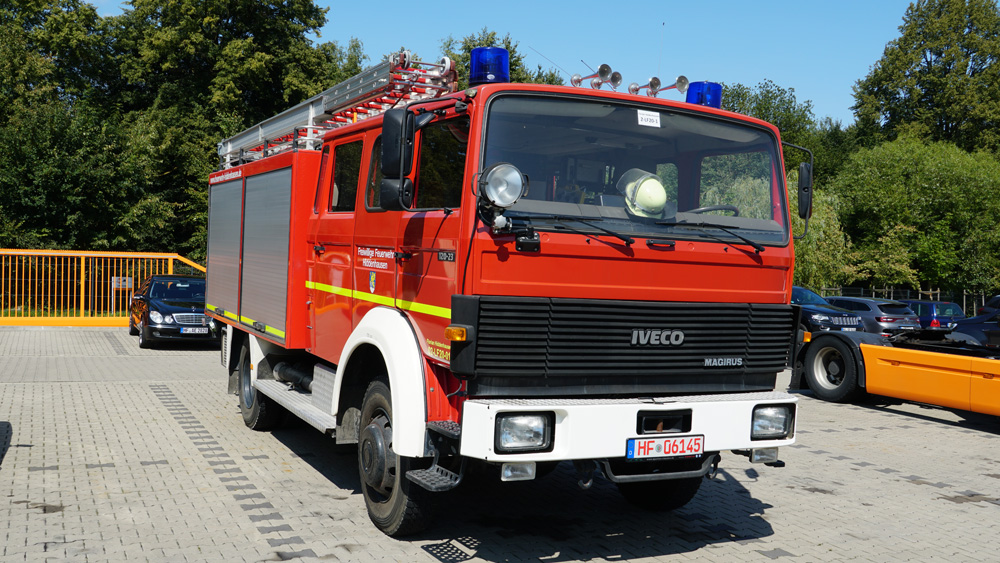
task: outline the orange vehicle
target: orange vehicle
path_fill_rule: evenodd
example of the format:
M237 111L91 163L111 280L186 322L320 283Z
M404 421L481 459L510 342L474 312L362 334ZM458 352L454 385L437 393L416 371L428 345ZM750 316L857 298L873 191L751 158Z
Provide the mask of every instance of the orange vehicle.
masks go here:
M659 80L621 92L605 88L622 80L605 66L592 77L573 77L574 85L590 79L590 88L508 83L505 50L474 49L470 88L456 93L454 63L420 64L405 52L220 144L220 169L210 175L207 312L224 325L222 358L248 427L271 428L286 409L342 444L357 444L363 495L373 523L390 536L413 532L431 521L423 516L437 493L458 486L470 464L490 464L504 481L535 479L562 462L572 462L584 487L598 474L614 482L629 501L667 510L687 503L726 450L779 466L778 448L794 443L796 398L775 390L776 375L786 366L797 317L789 304L794 254L780 133L768 123L719 109L720 86L678 79L672 87L688 94L685 103L656 98ZM799 215L809 214L810 163L800 166Z
M827 332L807 334L807 341L799 345L796 354L800 359L792 381L792 387L808 386L820 399L836 402L849 401L864 392L911 401L1000 416L1000 348L980 345L973 338L957 333L947 334L941 330L925 329L887 337L875 334Z

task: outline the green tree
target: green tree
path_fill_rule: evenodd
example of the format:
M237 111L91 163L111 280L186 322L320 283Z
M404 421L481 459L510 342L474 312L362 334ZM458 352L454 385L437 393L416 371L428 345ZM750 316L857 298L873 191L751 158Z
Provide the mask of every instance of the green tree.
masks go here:
M835 194L827 190L813 191L813 211L808 223L808 230L805 229L805 221L798 217L796 199L797 169L788 174L789 197L793 210L792 231L797 234L805 233L804 237L794 241L795 257L794 284L802 286L817 288L846 285L860 277L855 263L856 257L850 239L844 232L838 217L839 200Z
M904 131L936 141L949 141L968 151L979 148L1000 149L1000 134L996 127L1000 118L1000 13L995 0L920 0L911 4L905 13L898 38L888 43L882 57L854 87L855 111L860 137L868 140L870 146L896 138Z
M784 141L802 145L808 141L815 124L811 101L797 102L794 88L782 88L768 79L751 88L739 83L724 86L723 109L751 116L768 122L778 127Z
M997 243L1000 226L1000 164L991 154L983 152L969 154L953 144L944 142L926 142L907 135L894 141L869 149L862 149L852 155L829 187L841 199L840 217L850 237L863 252L862 262L880 254L879 246L887 244L882 238L896 230L896 235L907 247L906 266L914 268L921 286L989 290L1000 286L1000 247Z
M449 35L442 43L442 51L444 55L455 61L458 75L458 90L468 88L469 65L472 49L479 47L504 47L509 53L509 59L510 81L517 83L533 83L560 84L564 83L555 69L543 70L540 64L534 71L527 68L524 62L524 56L517 51L518 43L507 34L501 37L495 32L484 27L478 34L472 34L457 40Z

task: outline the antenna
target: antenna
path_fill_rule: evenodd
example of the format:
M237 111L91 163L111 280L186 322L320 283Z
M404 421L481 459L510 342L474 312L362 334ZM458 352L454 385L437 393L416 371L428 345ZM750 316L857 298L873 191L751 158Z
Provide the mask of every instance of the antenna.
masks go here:
M560 67L560 66L540 52L529 45L528 47L533 51L556 67L563 75L568 75L570 74Z

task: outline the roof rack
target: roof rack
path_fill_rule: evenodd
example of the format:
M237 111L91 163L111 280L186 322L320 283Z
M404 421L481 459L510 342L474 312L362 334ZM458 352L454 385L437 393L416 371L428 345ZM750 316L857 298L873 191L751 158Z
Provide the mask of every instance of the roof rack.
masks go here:
M319 150L325 131L380 114L400 103L443 96L454 91L457 77L454 62L445 56L437 64L412 60L409 50L392 55L386 60L325 91L242 132L217 143L221 170L290 150Z

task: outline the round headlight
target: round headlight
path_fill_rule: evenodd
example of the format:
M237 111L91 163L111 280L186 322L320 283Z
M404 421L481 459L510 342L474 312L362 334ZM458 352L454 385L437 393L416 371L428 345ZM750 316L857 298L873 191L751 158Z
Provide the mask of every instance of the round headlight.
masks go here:
M149 314L150 320L154 322L155 323L159 324L163 322L163 316L157 311L150 311Z
M480 184L481 192L493 207L510 208L527 190L528 182L527 177L518 170L514 165L507 163L496 163L485 170L481 177Z

